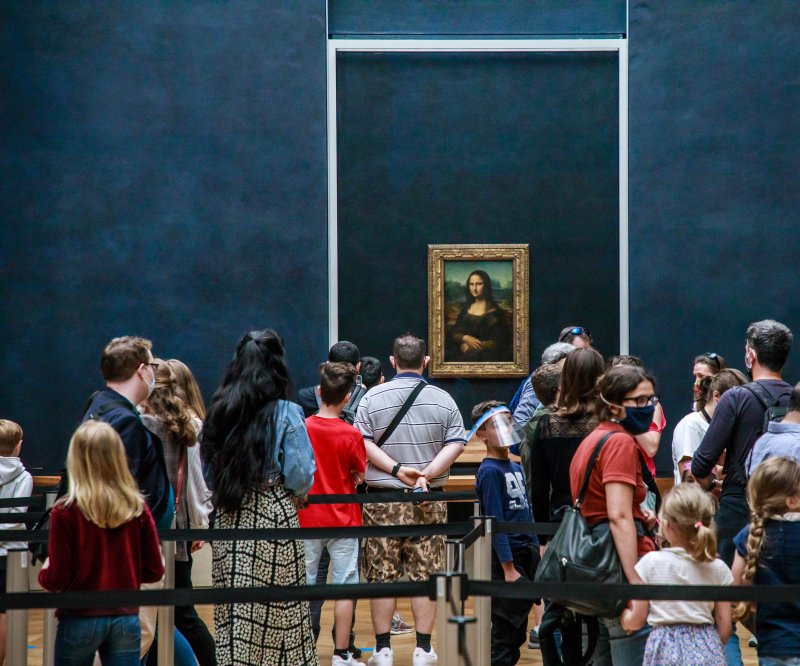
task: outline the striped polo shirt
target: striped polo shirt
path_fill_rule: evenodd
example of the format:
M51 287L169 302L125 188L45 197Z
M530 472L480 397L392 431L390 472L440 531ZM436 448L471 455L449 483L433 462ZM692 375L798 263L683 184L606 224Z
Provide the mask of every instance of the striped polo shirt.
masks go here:
M434 386L426 385L398 426L381 448L398 463L423 470L446 445L465 446L466 440L462 417L454 401L447 392ZM360 401L354 426L360 430L365 440L374 442L380 438L418 382L425 380L415 373L402 372L386 383L371 388ZM367 462L366 481L369 486L392 488L407 488L403 482ZM447 470L430 482L431 487L442 487L450 474Z

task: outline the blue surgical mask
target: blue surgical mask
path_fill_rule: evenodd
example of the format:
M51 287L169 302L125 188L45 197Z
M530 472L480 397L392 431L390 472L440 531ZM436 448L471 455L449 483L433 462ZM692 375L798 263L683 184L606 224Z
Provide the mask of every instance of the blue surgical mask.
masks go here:
M625 407L626 416L618 423L627 431L634 436L648 431L652 421L655 409L655 404L642 407Z

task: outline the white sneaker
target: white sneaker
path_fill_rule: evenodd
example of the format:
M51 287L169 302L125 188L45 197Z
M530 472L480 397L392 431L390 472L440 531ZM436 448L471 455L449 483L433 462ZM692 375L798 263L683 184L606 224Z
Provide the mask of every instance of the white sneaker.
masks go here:
M426 666L438 663L438 657L432 647L430 652L425 651L418 646L414 651L412 659L412 666Z
M367 666L393 666L393 652L391 648L383 648L379 651L374 651L373 655L368 659Z
M363 666L363 663L356 660L352 655L349 652L346 660L341 658L340 656L334 654L332 658L332 666Z

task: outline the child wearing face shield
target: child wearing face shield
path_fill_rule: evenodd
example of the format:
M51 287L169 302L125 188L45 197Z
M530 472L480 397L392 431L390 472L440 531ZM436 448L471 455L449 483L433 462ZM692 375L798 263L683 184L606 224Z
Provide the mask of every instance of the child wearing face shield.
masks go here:
M524 431L513 419L509 410L504 404L496 401L486 401L475 406L472 411L473 427L468 439L477 438L485 444L488 453L479 468L476 479L476 487L482 515L494 517L498 522L518 522L524 526L533 523L522 467L509 459L509 448L525 439ZM494 599L492 603L492 666L516 665L520 657L520 648L527 639L527 619L535 599ZM536 535L521 533L503 534L493 532L492 579L509 582L532 579L539 561L539 544Z

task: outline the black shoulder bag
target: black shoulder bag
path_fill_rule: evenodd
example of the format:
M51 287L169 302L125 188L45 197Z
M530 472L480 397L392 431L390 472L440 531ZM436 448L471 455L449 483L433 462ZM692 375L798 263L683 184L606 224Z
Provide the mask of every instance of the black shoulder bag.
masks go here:
M592 472L601 449L612 433L607 433L599 441L591 454L580 491L574 505L565 509L559 528L550 541L534 578L535 582L567 582L620 584L627 582L616 549L610 529L593 531L582 515L580 510L586 494ZM614 618L619 616L627 601L610 598L599 588L596 598L579 600L555 598L552 601L576 613L589 616Z

